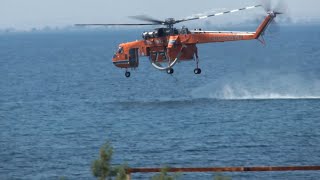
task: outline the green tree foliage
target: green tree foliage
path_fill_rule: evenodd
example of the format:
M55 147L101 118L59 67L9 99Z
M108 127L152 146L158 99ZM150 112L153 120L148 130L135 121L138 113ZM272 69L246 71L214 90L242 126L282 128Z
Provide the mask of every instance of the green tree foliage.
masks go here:
M114 180L126 180L127 178L126 170L129 168L127 165L122 165L115 168L117 169L115 169L116 175L116 179Z
M214 180L230 180L233 178L225 176L224 176L220 174L218 174L214 176Z
M99 159L94 160L91 166L92 174L96 177L101 180L104 180L108 178L108 180L112 180L115 177L116 180L126 180L126 171L127 167L126 165L122 165L115 167L112 166L111 163L113 153L113 149L110 143L105 143L100 149Z
M174 180L178 179L178 174L174 173L176 174L171 175L168 173L169 167L166 167L162 168L160 173L155 175L150 179L155 180Z

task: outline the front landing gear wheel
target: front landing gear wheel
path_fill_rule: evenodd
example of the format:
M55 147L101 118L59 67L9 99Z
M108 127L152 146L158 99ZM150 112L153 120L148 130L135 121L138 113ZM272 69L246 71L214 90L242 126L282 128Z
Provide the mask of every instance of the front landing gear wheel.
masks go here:
M166 70L167 72L167 74L173 74L174 72L175 71L171 68L170 68Z
M195 68L194 71L195 74L201 74L201 69L199 68Z
M125 74L126 77L129 78L131 74L130 72L126 71Z

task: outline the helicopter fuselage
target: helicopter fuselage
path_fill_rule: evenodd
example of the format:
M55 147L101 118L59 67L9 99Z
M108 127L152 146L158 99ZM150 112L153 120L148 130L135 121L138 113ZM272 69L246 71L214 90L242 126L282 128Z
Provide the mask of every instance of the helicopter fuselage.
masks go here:
M151 32L144 32L142 35L143 39L131 42L119 44L119 50L114 55L112 59L113 64L120 68L137 68L139 65L139 56L148 56L151 62L158 63L168 62L169 63L177 59L180 61L184 61L191 60L198 57L198 52L196 44L211 43L232 41L236 41L258 39L268 26L275 16L272 14L268 14L265 19L260 25L255 32L224 31L205 31L199 30L189 31L186 27L179 30L175 28L158 28Z

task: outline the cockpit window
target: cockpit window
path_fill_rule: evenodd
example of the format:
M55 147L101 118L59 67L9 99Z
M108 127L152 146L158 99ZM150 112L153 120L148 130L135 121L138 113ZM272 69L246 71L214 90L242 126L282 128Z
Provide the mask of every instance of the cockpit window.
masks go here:
M123 53L123 47L119 46L118 53L121 54Z

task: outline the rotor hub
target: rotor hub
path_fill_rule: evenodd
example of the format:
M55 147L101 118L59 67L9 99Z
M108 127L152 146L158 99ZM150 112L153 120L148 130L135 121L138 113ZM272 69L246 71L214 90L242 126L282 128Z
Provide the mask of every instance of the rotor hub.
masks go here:
M272 16L274 18L278 15L284 14L281 12L271 11L267 13Z
M165 23L168 24L175 24L176 22L174 18L167 18L166 20L165 18Z
M173 25L176 24L176 20L173 18L169 18L165 19L165 20L163 24L167 26L169 28L173 28Z
M267 13L272 17L275 18L277 15L274 11L271 11Z

